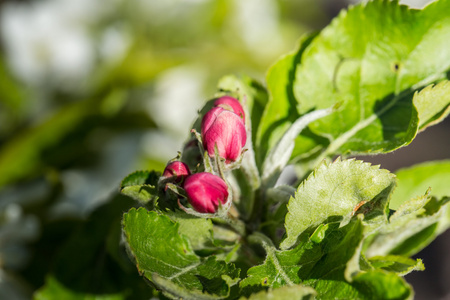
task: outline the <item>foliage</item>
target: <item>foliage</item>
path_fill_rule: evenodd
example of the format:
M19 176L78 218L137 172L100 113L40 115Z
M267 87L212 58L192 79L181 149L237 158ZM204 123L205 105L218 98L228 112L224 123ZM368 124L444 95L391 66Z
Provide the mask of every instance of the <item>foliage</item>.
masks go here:
M254 133L239 165L225 166L218 154L211 159L206 154L197 167L227 178L235 205L226 215L191 213L208 221L207 226L193 230L194 217L180 221L172 216L182 214L176 204L186 200L181 187L170 192L161 185L149 197L158 200L150 211L146 208L132 209L124 214L123 227L127 248L140 273L167 297L175 299L291 299L295 290L297 298L411 299L414 291L402 277L413 271L425 269L421 260L410 258L450 226L447 180L448 162L436 162L399 171L398 178L387 170L347 157L356 154L387 153L411 143L419 131L442 120L448 115L450 106L447 76L450 58L447 35L450 31L450 19L446 13L450 8L450 1L440 0L421 10L412 10L391 1L375 1L353 7L342 13L318 34L303 38L297 50L281 58L269 71L267 78L267 92L247 79L228 77L221 82L217 96L230 95L239 99L246 108L248 133ZM298 166L300 183L292 188L277 184L281 172L289 163ZM201 110L197 124L211 105ZM344 157L330 161L336 154ZM433 185L438 186L435 191L427 189ZM191 159L181 153L181 159ZM196 239L202 235L202 244Z
M219 80L217 91L199 112L191 133L177 157L188 165L193 173L208 172L224 178L230 194L226 205L219 205L218 213L198 213L190 206L182 182L174 182L160 175L164 166L158 159L139 157L141 171L136 171L125 177L108 201L92 210L86 217L72 216L68 219L54 213L62 208L54 205L64 192L63 171L100 163L111 136L131 136L138 131L161 130L165 116L145 113L144 91L152 90L154 77L164 69L193 60L218 67L207 83L214 82L219 74L244 70L231 68L232 63L249 63L251 70L265 67L260 58L243 49L244 41L211 50L208 45L194 53L180 51L187 43L202 44L196 26L191 27L183 16L177 24L166 24L167 31L159 37L145 27L162 25L157 15L148 16L123 2L121 13L131 20L129 29L136 33L121 60L117 64L103 65L88 79L91 83L57 104L51 117L40 119L28 129L26 116L32 116L26 91L8 71L0 56L0 104L7 109L0 116L9 122L9 127L0 128L0 188L0 195L8 195L8 186L46 175L47 194L25 195L41 203L28 205L22 212L12 201L0 218L0 233L23 229L40 221L41 233L16 235L11 243L8 233L1 236L11 247L0 248L0 253L23 248L24 243L33 243L27 267L19 272L36 299L321 299L339 298L360 299L411 299L415 293L403 276L424 269L423 261L411 258L450 226L449 161L430 162L399 170L396 174L351 157L358 155L389 153L412 142L418 133L442 121L450 112L450 85L448 79L450 68L450 0L439 0L421 10L409 9L396 1L376 0L344 10L322 31L302 36L294 50L283 56L268 69L265 84L247 76L228 75ZM231 163L223 161L216 152L212 157L203 152L200 123L215 99L225 95L237 98L244 108L247 140L242 156ZM197 25L212 28L204 34L216 41L234 34L219 34L218 29L227 23L223 12L231 9L225 0L205 4L197 15L184 7L179 8L195 19L201 14L208 15ZM11 271L12 261L0 266L0 298L4 286L24 286ZM55 100L68 91L57 89L41 96ZM284 173L287 166L294 166L296 174L285 180ZM110 15L100 21L119 20L124 16ZM106 173L90 177L104 177L110 183L116 181ZM173 40L166 37L178 35L182 27L187 34ZM78 191L89 188L90 182L76 185ZM182 89L176 84L171 84L170 90ZM145 19L143 25L133 19Z

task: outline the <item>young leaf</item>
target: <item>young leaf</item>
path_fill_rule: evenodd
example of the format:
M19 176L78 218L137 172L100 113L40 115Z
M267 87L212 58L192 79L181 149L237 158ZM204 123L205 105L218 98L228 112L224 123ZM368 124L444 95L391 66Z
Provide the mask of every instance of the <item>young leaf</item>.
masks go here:
M344 280L344 271L348 262L353 256L363 238L363 226L360 219L356 219L340 229L338 222L331 223L323 228L322 236L320 239L314 238L314 234L310 237L304 234L300 237L300 241L295 248L288 250L277 250L271 245L265 244L267 255L266 259L262 265L256 266L248 270L248 277L240 282L240 287L244 289L254 289L258 287L266 287L277 288L286 285L290 286L302 282L306 283L308 279L316 279L330 278L334 275L337 280ZM315 284L312 280L309 285Z
M422 163L408 168L398 170L396 173L398 186L392 196L390 203L390 208L395 210L399 208L403 202L408 201L408 200L424 194L431 187L430 194L438 198L441 198L445 196L450 196L450 160L445 160L443 161L438 161Z
M417 112L412 102L414 91L441 78L445 78L445 72L450 68L450 14L450 0L441 0L431 4L423 10L413 10L401 5L396 1L370 1L365 4L357 5L342 13L314 39L303 53L301 63L296 69L296 76L294 86L295 97L298 102L297 109L301 115L313 109L327 108L338 102L343 102L341 110L310 125L311 132L330 138L330 145L317 161L327 156L340 153L385 153L410 143L415 136L419 125L418 115L424 115L423 111ZM424 108L419 105L418 109Z
M450 208L449 204L450 198L444 198L440 200L424 194L424 196L412 199L402 204L394 214L390 217L389 222L380 228L375 236L369 241L364 254L370 258L377 256L383 256L391 254L409 256L413 255L429 244L434 238L445 230L450 227Z
M388 197L395 185L395 176L387 171L363 162L354 160L346 160L342 161L338 159L331 164L323 163L300 185L294 198L289 201L285 225L287 238L280 245L282 249L287 249L295 244L299 235L309 228L313 228L332 217L339 217L345 225L356 212L364 207L364 212L373 216L383 215Z
M151 201L155 201L158 199L157 192L158 181L161 173L154 171L137 171L126 176L123 180L120 187L120 192L138 201L143 204L145 204Z
M172 297L181 297L185 299L219 299L228 297L230 287L238 276L239 272L232 264L228 264L223 261L218 261L212 256L203 259L195 254L187 238L179 234L179 225L170 220L167 216L161 215L143 208L133 209L124 214L123 225L127 243L131 254L135 260L140 273L155 284L161 290Z
M391 273L380 270L373 270L375 271L362 272L355 277L352 284L357 289L360 294L358 297L349 297L353 299L377 299L396 300L405 299L412 300L414 295L411 287L403 278L399 277L394 273Z
M378 256L370 258L369 261L372 266L377 269L382 269L390 272L394 272L399 275L404 276L408 274L413 271L423 271L425 268L423 264L421 259L415 260L407 257L391 255L385 256Z
M419 129L423 130L429 126L434 125L442 121L450 112L450 82L447 80L436 85L432 85L428 86L419 92L414 95L413 101L419 113Z

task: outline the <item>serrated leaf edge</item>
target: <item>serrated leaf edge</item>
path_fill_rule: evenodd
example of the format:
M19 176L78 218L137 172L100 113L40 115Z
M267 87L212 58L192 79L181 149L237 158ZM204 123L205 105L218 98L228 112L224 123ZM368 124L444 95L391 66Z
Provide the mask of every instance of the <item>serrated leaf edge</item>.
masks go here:
M306 179L302 181L297 189L296 194L301 192L302 187L303 189L306 183L316 177L318 173L330 168L338 164L343 163L347 163L352 161L361 165L366 165L370 169L383 171L383 173L390 175L391 178L396 178L395 174L392 173L385 169L381 169L379 165L374 165L368 162L364 162L364 161L353 158L347 159L342 159L339 155L333 162L329 162L324 158L319 165L310 173ZM288 201L287 207L287 212L285 218L285 227L287 233L286 223L288 218L291 214L290 207L291 201L294 199L295 202L295 196ZM287 250L293 247L296 243L289 245L283 245L283 243L287 238L287 237L280 243L280 248L283 250ZM396 182L395 180L395 185L392 191L395 190ZM392 192L389 196L391 197Z

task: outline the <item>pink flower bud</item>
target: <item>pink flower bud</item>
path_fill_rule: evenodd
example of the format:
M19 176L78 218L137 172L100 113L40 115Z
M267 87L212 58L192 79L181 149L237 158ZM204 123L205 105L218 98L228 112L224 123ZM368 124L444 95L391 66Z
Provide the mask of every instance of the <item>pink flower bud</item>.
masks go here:
M180 182L186 177L191 174L191 173L188 166L184 163L180 161L173 161L168 164L165 169L163 173L162 177L168 178L169 177L175 177L174 182L178 183Z
M215 213L219 206L219 202L225 204L228 198L228 191L227 186L224 180L218 176L206 172L202 172L191 175L186 178L184 186L189 202L197 212L204 213Z
M245 115L244 110L239 101L236 99L230 96L224 96L214 101L214 106L216 107L220 107L222 108L233 112L242 118L242 119L245 123Z
M208 151L209 156L213 157L215 152L214 147L217 145L219 156L225 158L227 162L236 161L240 155L243 147L245 146L246 140L246 129L243 121L237 114L219 107L214 107L206 113L202 121L201 132L204 148Z

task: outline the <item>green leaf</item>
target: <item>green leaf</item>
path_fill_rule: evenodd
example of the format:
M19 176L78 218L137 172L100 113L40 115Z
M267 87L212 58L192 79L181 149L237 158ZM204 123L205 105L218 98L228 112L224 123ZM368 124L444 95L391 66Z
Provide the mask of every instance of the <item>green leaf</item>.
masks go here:
M178 233L185 236L189 239L190 244L194 250L198 250L213 246L213 237L212 239L213 225L211 219L201 218L196 217L185 213L185 212L178 210L174 212L170 211L166 212L166 215L170 217L172 221L173 221L179 224Z
M362 222L362 217L358 217L344 227L339 228L339 223L331 223L321 229L323 235L319 242L324 245L323 257L311 268L310 274L302 274L303 284L313 287L318 293L318 299L342 298L359 299L366 299L365 292L357 291L353 285L348 282L347 273L350 273L351 280L359 271L359 267L355 267L355 260L359 262L360 252L360 246L364 236L364 228Z
M266 291L261 291L255 294L253 294L248 298L242 297L241 300L247 299L250 300L293 300L312 299L317 293L311 288L306 286L298 285L291 286L285 286L280 288L274 289L270 289Z
M363 162L354 160L346 160L342 161L338 159L331 164L323 163L300 185L294 198L289 201L285 225L287 238L280 245L282 249L287 249L295 244L299 235L309 228L313 228L331 218L339 218L344 225L356 212L362 212L366 215L366 219L375 218L379 216L384 217L388 197L395 185L395 176L387 171Z
M381 270L368 270L351 275L351 282L346 280L345 274L349 265L353 263L354 258L359 256L360 246L364 236L364 228L361 217L354 219L344 227L340 227L338 222L330 223L320 227L309 237L303 233L300 237L300 241L295 248L288 250L277 250L268 244L264 245L267 252L267 258L262 265L256 266L248 270L248 277L240 282L240 286L244 294L255 293L267 288L275 290L280 287L292 287L299 283L313 288L317 294L315 299L409 299L412 294L411 288L404 280L394 273ZM400 270L400 263L405 261L399 258L396 268Z
M341 110L310 125L311 132L329 138L330 145L317 161L327 156L340 153L385 153L410 143L415 136L419 125L419 118L424 112L417 112L412 102L414 91L444 77L450 66L450 14L450 0L441 0L433 3L421 11L409 9L405 6L398 5L398 1L373 1L352 7L342 13L312 41L302 54L301 63L296 69L294 92L299 113L303 114L313 109L327 108L338 102L343 102Z
M295 248L288 250L277 250L272 246L266 243L263 243L267 253L267 257L262 265L256 266L248 270L248 277L240 282L240 287L247 290L262 287L266 287L277 288L286 285L298 284L302 282L314 288L315 280L334 277L333 278L339 280L344 280L344 273L347 264L356 252L363 237L363 226L360 219L356 219L345 226L340 228L338 222L331 223L327 226L323 228L323 237L320 239L315 238L314 234L310 237L304 234L300 236L300 241Z
M137 171L126 176L123 180L120 187L120 192L138 201L143 204L145 204L151 201L156 201L158 198L158 181L160 177L160 173L155 171Z
M372 257L368 260L372 266L377 269L382 269L386 271L393 272L401 276L404 276L408 274L413 271L423 271L425 268L423 264L421 259L415 260L407 257L391 255L381 256Z
M239 272L232 264L228 264L223 261L217 261L214 256L202 258L195 254L189 241L186 237L179 234L179 224L173 222L166 216L151 212L143 208L133 209L124 214L123 227L130 253L135 260L140 273L155 284L158 288L174 297L181 297L185 299L199 299L200 293L204 299L212 299L225 298L229 295L230 285L234 284L233 280L238 277ZM169 280L171 282L170 286L166 284Z
M356 297L353 299L374 299L372 300L380 299L393 300L408 299L412 300L414 295L412 289L409 285L403 278L399 277L395 274L379 270L363 272L355 277L352 285L356 287L360 294L360 297Z
M443 81L436 85L432 85L428 86L415 94L413 100L414 104L419 112L419 129L423 130L429 126L434 125L442 121L450 112L450 81Z
M307 240L304 240L305 243L292 250L286 251L281 251L277 250L272 246L264 243L264 247L267 253L267 256L263 264L250 268L247 273L248 277L240 282L240 287L244 289L244 293L249 290L258 290L264 287L278 288L287 285L299 284L301 280L298 273L301 268L306 274L322 256L321 247Z
M413 255L429 244L438 235L450 227L450 210L449 206L450 198L439 199L426 195L407 201L401 205L395 213L390 218L388 223L380 227L378 231L367 243L364 254L368 257L383 256L391 254L409 256Z
M33 297L34 300L50 300L54 299L77 300L121 300L126 299L126 294L105 294L101 295L91 294L86 294L82 292L72 290L66 287L55 278L52 275L46 278L46 283L44 287L36 291Z
M368 299L372 300L383 299L389 300L412 299L413 293L411 287L406 283L404 279L392 273L377 270L373 271L362 272L353 278L352 283L341 280L332 279L310 280L314 282L314 288L318 294L317 299ZM307 280L304 284L308 284Z
M445 196L450 196L450 160L428 162L420 164L407 168L401 169L396 172L398 186L393 194L390 204L390 208L395 210L399 208L402 203L416 197L424 194L431 187L430 194L440 199Z

